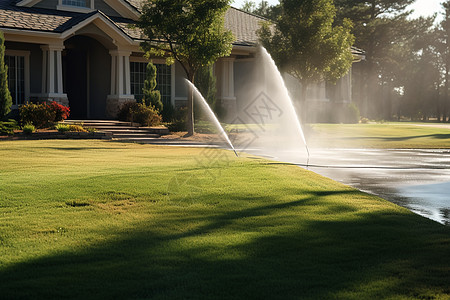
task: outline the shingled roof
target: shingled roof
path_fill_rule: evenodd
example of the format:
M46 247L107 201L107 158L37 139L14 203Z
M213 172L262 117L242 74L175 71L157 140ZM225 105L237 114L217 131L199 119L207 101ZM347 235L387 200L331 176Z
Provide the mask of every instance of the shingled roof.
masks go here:
M45 32L62 33L66 31L95 14L99 13L105 16L102 12L96 11L89 13L84 13L70 12L40 8L15 6L18 0L0 0L0 28L7 29L27 30ZM256 32L261 21L265 21L265 19L245 12L235 8L230 8L227 12L225 18L225 27L233 32L236 38L235 45L254 46L258 39ZM106 18L132 39L137 40L145 38L139 29L132 29L128 26L134 22L129 19L113 17ZM140 11L143 0L124 0Z

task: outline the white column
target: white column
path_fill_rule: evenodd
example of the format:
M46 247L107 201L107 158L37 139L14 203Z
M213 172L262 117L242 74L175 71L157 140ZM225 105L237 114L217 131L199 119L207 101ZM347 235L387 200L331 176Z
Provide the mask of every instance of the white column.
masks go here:
M47 65L48 51L44 49L42 49L43 53L42 64L42 79L41 77L42 82L41 93L44 94L48 92L47 89Z
M236 99L234 91L234 64L235 58L229 57L220 60L221 64L221 72L219 71L220 76L222 77L221 84L220 95L221 107L225 108L226 114L225 120L231 120L235 118L237 114L237 106Z
M130 98L131 94L130 69L130 62L129 58L132 52L127 51L123 51L114 50L110 51L111 59L111 92L110 96L116 96L122 98L126 95L126 98Z
M130 95L131 94L131 90L130 73L130 65L129 56L125 56L124 58L125 62L125 75L124 73L125 79L125 93L126 95Z
M41 46L43 54L42 65L42 89L41 100L53 100L58 102L64 105L69 105L68 101L67 96L63 91L63 84L62 61L62 51L65 47L62 44L58 45L45 45Z
M53 49L49 49L48 54L49 52L49 62L48 67L49 65L48 80L48 93L53 94L51 93L55 93L55 52Z
M62 64L62 51L58 51L56 52L57 56L56 55L57 63L57 75L58 73L57 80L57 93L59 94L63 94L63 89Z
M113 54L111 54L111 87L110 91L111 95L115 95L116 93L115 86L116 88L116 73L117 75L116 69L117 55Z
M111 59L111 93L112 94L108 95L106 113L108 117L113 118L115 117L120 106L122 104L127 101L134 100L134 95L131 95L130 67L130 62L129 58L131 54L131 51L112 50L110 51Z
M222 95L221 95L223 99L235 99L234 88L234 60L236 59L228 57L230 58L223 58L222 61Z

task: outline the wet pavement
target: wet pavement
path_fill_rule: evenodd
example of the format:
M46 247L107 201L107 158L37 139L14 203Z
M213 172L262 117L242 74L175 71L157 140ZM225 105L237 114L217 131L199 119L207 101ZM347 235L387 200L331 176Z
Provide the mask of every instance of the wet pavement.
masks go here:
M446 225L450 225L450 150L399 150L391 149L387 150L371 149L313 149L311 153L309 169L315 172L366 192L380 196L385 199L407 208L416 213Z
M308 167L306 167L306 157L304 156L300 159L293 159L295 153L279 153L271 158L282 161L292 162L317 173L361 190L378 196L409 209L418 214L446 225L450 225L450 150L426 150L364 149L311 149ZM256 154L260 151L247 151Z

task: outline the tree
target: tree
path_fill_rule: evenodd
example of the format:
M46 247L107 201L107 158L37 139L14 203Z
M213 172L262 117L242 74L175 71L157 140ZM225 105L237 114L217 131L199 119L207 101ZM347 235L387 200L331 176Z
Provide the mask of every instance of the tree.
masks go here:
M167 65L178 61L186 73L187 79L194 83L196 73L200 67L212 64L220 57L228 56L231 51L233 38L232 33L224 29L224 15L228 8L230 0L148 0L143 7L141 16L137 23L137 27L141 28L147 37L147 41L141 44L149 56L156 56L165 57ZM189 87L187 109L188 107L187 122L188 135L194 135L193 100L193 91Z
M205 99L213 110L216 110L216 78L214 75L213 68L212 64L208 66L204 66L199 69L196 82L199 90L201 92Z
M11 110L12 102L12 98L10 92L8 88L7 67L4 58L5 54L4 37L3 33L0 30L0 119L4 118L8 115Z
M442 58L444 70L444 93L442 103L442 119L445 123L447 121L449 105L450 105L449 101L450 75L450 0L442 3L444 10L444 19L441 23L439 27L439 41L440 43L439 48L440 54ZM450 123L450 115L448 120Z
M290 74L301 82L302 88L302 101L305 101L307 88L309 84L323 80L335 81L347 73L351 65L353 58L350 51L354 38L350 33L351 27L350 22L344 21L343 26L333 26L334 19L336 11L332 0L315 0L309 1L281 0L281 13L273 29L269 23L265 23L258 32L261 42L271 54L280 69Z
M246 0L245 0L241 8L243 10L250 13L253 13L256 8L256 5L254 1Z
M275 21L280 14L280 5L275 5L271 6L268 2L268 1L263 0L257 5L254 1L246 0L242 6L241 9L250 13L264 17Z
M147 65L146 70L146 78L144 82L143 93L143 97L142 102L148 106L152 106L161 113L163 109L163 104L161 98L160 91L156 90L155 89L157 85L156 79L157 75L157 69L155 65L150 61Z
M355 44L366 52L366 61L362 63L356 64L354 70L357 76L352 76L355 80L353 85L356 89L353 94L355 98L359 100L360 110L364 116L379 116L383 114L382 110L384 97L382 90L387 87L385 83L387 79L383 72L392 62L391 53L398 44L403 42L405 35L410 35L412 27L408 20L410 12L406 10L408 5L414 2L413 0L337 0L335 2L337 10L337 23L342 24L346 18L350 19L354 25L352 32L355 37Z

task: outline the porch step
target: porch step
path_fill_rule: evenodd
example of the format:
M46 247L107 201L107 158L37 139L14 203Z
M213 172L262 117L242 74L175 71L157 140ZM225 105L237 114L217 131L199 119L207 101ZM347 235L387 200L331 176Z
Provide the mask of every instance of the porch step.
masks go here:
M159 138L162 135L169 134L169 130L165 127L138 127L136 123L125 122L113 120L67 120L63 122L69 124L81 124L86 127L96 128L98 131L110 133L113 139L141 142L147 140L151 140Z

